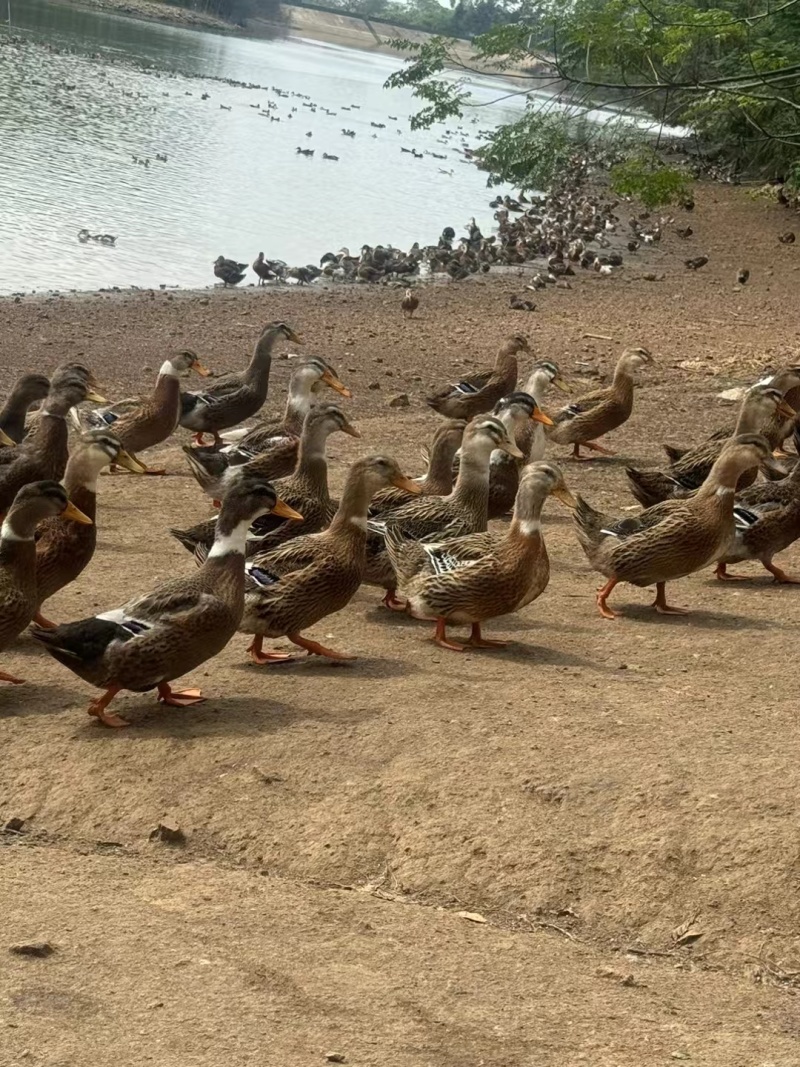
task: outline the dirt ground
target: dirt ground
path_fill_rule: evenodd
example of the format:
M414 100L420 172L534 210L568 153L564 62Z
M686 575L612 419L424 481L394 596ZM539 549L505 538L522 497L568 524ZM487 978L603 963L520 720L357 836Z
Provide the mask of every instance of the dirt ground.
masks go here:
M545 594L521 613L486 625L487 634L512 641L505 651L456 655L432 646L429 626L387 613L370 587L308 635L360 656L346 667L310 659L262 670L247 663L243 635L185 683L202 686L209 700L193 710L163 709L147 694L118 698L130 730L104 730L85 715L92 691L24 638L3 654L3 668L28 679L27 686L0 689L0 825L21 818L22 833L0 833L0 1065L99 1065L314 1065L332 1052L369 1067L629 1067L684 1059L708 1067L785 1067L800 1064L797 994L800 972L800 854L796 817L798 724L793 668L800 588L776 586L756 565L743 565L753 581L728 587L705 572L670 586L673 601L694 610L685 620L651 613L651 591L620 587L612 600L624 616L608 623L595 612L593 574L574 539L567 512L554 502L545 514L553 577ZM523 330L581 391L608 374L624 345L645 344L658 362L644 375L631 422L607 439L618 459L564 467L571 487L610 512L632 506L621 465L659 461L661 442L693 443L734 414L715 394L800 357L800 248L776 241L793 217L738 188L699 189L688 242L671 232L648 260L631 255L616 278L582 274L570 290L539 293L533 315L508 310L508 297L525 283L514 275L426 288L417 320L402 321L397 290L373 288L31 297L0 302L1 390L21 371L79 358L93 368L106 396L142 391L169 350L192 346L217 372L241 367L263 322L283 318L305 335L304 352L326 356L355 393L347 408L364 437L331 439L332 483L365 450L392 451L413 475L436 421L421 400L431 387L491 358L504 335ZM167 529L199 520L210 510L183 462L177 442L150 458L169 467L168 478L103 478L97 516L101 544L85 576L48 604L48 614L63 621L107 608L194 564ZM269 410L281 409L292 361L274 363ZM48 939L57 949L47 960L10 955L10 944ZM166 816L181 825L185 845L149 841L149 832ZM711 261L695 275L681 261L702 251ZM780 562L800 574L800 549L793 547ZM387 407L399 391L412 398L408 410ZM752 271L746 288L734 285L739 266Z

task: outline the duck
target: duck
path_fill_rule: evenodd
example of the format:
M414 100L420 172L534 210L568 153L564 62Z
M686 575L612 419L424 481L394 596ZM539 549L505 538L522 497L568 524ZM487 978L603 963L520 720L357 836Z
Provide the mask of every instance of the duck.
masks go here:
M70 409L87 398L103 404L105 400L93 390L94 380L88 371L75 365L69 365L57 369L53 375L48 394L42 404L36 428L14 452L18 453L10 463L0 466L0 515L5 514L20 489L30 482L42 480L58 480L63 477L69 456L67 419Z
M0 443L7 444L19 444L26 435L26 417L31 407L36 403L43 400L49 394L50 382L44 374L31 373L21 375L15 382L0 411L0 429L9 440Z
M611 385L586 394L552 414L553 426L549 434L550 441L557 444L573 444L572 458L579 461L592 458L581 454L581 447L606 455L615 455L613 451L598 444L595 439L623 425L632 414L634 394L634 377L637 371L653 362L653 357L647 348L637 347L624 350L616 366Z
M467 424L462 420L447 419L443 421L437 428L430 446L426 446L422 451L427 463L426 473L415 479L423 496L446 496L452 491L454 480L454 461L463 439L463 435ZM377 518L411 501L416 496L394 486L390 486L376 493L372 500L369 511L370 518Z
M457 478L452 492L445 496L427 496L412 500L391 512L391 521L398 525L405 539L421 539L448 529L448 536L457 536L486 530L488 521L490 456L495 449L501 449L518 459L522 457L521 450L515 445L502 421L491 415L478 415L470 422L464 432ZM387 518L381 517L370 520L365 582L384 588L383 604L392 610L405 611L405 604L396 597L396 577L387 552L384 538Z
M181 397L180 382L193 371L206 378L211 374L201 363L196 353L190 350L184 350L162 362L152 395L138 399L133 403L126 402L82 413L78 416L82 427L88 430L111 428L122 449L128 453L137 454L166 441L177 428L181 414ZM152 475L164 475L167 471L153 469L143 465L143 472Z
M238 628L244 607L244 555L247 532L254 519L269 512L297 520L302 517L280 501L269 483L241 476L230 486L219 515L214 543L205 560L193 574L162 583L151 592L134 597L121 606L53 629L33 626L30 634L61 664L104 693L89 704L88 713L108 727L128 727L128 721L108 710L110 702L123 690L142 692L157 689L159 701L165 705L187 707L204 699L199 689L173 690L170 683L210 659L223 649Z
M259 252L257 258L252 264L252 269L259 279L258 285L262 286L268 281L278 276L270 262L266 261L264 252Z
M608 579L597 593L596 602L602 618L611 619L617 617L607 604L608 597L618 583L623 581L643 587L655 584L657 592L653 607L661 614L686 614L685 610L668 604L665 591L666 583L700 570L721 556L734 537L734 496L737 483L744 472L755 468L770 455L769 444L761 434L739 434L726 442L699 490L688 499L663 501L636 515L618 520L598 512L579 496L573 518L578 539L591 565Z
M760 379L754 386L764 386L777 390L782 396L786 406L796 411L800 408L800 366L787 366ZM762 433L769 442L777 458L786 458L783 448L784 441L795 431L796 417L789 417L786 409L779 412L776 408L769 417L759 426L753 425L750 429ZM709 437L724 440L736 433L736 424L729 424L714 431ZM686 454L687 450L678 450L665 446L665 450L671 459L677 459Z
M283 521L269 515L257 519L248 533L248 556L275 547L296 536L317 531L328 525L337 509L329 493L326 449L328 437L337 430L360 439L360 432L336 405L327 403L314 406L306 417L300 441L297 465L292 475L273 481L273 486L283 500L304 516L303 523ZM185 530L171 529L171 533L187 550L194 553L199 543L209 549L213 543L215 520L211 519ZM264 461L269 462L269 456L255 458L242 466L229 468L215 489L220 496L224 494L226 483L244 472L252 476L258 474L264 477ZM206 473L203 467L197 472L193 465L193 472L202 486ZM186 448L190 466L195 462L192 449Z
M253 637L247 651L253 663L260 665L292 659L290 654L263 651L263 640L285 637L310 654L336 660L350 660L356 657L332 649L303 636L302 632L345 606L356 593L364 577L366 566L367 518L370 500L380 488L392 485L414 494L419 492L419 486L404 475L395 459L382 455L371 455L355 462L349 469L337 511L329 527L321 532L294 539L281 548L255 556L246 564L247 588L240 631Z
M494 366L477 372L449 385L427 398L426 403L438 413L450 418L470 419L477 415L491 410L502 397L514 391L517 382L518 370L517 353L530 351L528 339L520 334L514 334L505 340L497 354Z
M296 465L301 431L306 417L323 386L327 387L345 398L353 396L350 389L342 383L333 367L319 356L301 361L292 374L283 417L279 421L260 423L253 427L228 432L221 435L225 443L217 455L225 457L219 463L207 465L208 473L218 476L229 466L244 463L258 456L268 454L271 458L271 475L272 479L290 475ZM208 456L210 450L197 448L196 453Z
M552 386L565 394L569 394L570 386L563 377L558 365L553 360L542 360L534 363L522 391L540 400L544 399ZM524 453L525 462L543 460L547 448L548 436L545 428L548 424L540 420L533 420L523 424L520 434L515 440Z
M105 467L114 464L135 474L145 473L147 468L123 449L118 439L105 430L83 435L69 456L63 482L64 487L70 500L92 523L88 524L60 521L62 517L48 519L39 525L36 534L36 609L33 620L39 626L51 628L56 625L41 614L41 606L57 592L78 578L94 556L97 538L96 503L98 477Z
M405 318L413 318L414 312L418 309L420 302L419 297L414 293L412 289L406 288L403 299L401 302L401 308Z
M214 262L214 275L218 278L223 281L225 289L229 286L235 286L244 279L247 264L228 259L220 255Z
M35 534L40 523L53 517L89 525L92 521L69 501L66 490L56 481L47 479L32 482L18 489L0 529L0 650L6 649L31 621L37 606ZM0 670L0 680L13 684L23 684L24 679Z
M540 596L549 582L549 561L541 529L542 509L548 496L554 495L573 509L577 502L567 487L561 470L554 464L536 462L525 467L521 476L512 521L507 531L500 535L485 532L439 541L434 537L421 541L408 541L403 537L401 528L387 522L386 542L401 594L406 597L407 609L414 617L436 619L434 642L441 648L464 652L465 647L480 648L505 647L506 643L483 638L480 625L487 620L517 611ZM453 624L471 624L471 635L466 645L447 639L446 627Z
M628 466L625 471L631 491L639 503L646 507L665 500L688 496L703 483L725 444L725 439L714 436L695 448L685 451L671 449L667 445L667 452L674 461L667 470L641 470ZM764 429L770 427L775 414L784 418L794 418L794 410L786 404L780 391L769 386L759 384L748 390L743 399L737 423L731 436L744 433L758 433L764 436ZM738 489L742 490L755 481L758 472L748 469L743 474Z
M755 483L737 494L734 508L735 534L725 553L718 559L715 574L718 580L746 580L746 576L730 573L726 568L731 565L748 560L758 560L778 584L800 584L800 578L791 576L781 567L773 562L773 557L793 544L800 536L800 464L796 464L782 480Z
M513 507L519 485L520 472L529 455L528 446L531 440L527 432L528 425L550 426L553 422L541 409L536 399L530 394L520 391L516 391L500 400L491 413L505 425L509 436L520 451L520 458L513 457L501 449L494 450L490 458L488 517L492 519L503 516Z
M243 373L228 375L202 392L181 392L181 406L180 425L194 431L194 440L202 446L205 433L211 433L215 446L219 448L222 443L219 431L233 426L255 415L263 405L267 397L273 348L281 336L294 344L302 344L301 339L289 325L276 321L267 324L263 329L256 344L249 364Z

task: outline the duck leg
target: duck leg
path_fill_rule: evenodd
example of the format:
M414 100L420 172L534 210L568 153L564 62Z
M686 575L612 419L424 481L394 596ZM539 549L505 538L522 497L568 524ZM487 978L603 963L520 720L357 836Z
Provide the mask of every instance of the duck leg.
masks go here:
M337 661L346 661L358 659L356 656L338 652L322 645L317 642L304 638L298 633L290 633L286 635L293 643L306 650L309 655L317 655Z
M92 702L87 710L88 714L98 718L104 725L115 728L129 727L130 723L113 713L106 710L108 705L121 690L122 686L112 686L106 690L103 696Z
M800 584L800 579L792 577L781 568L770 561L762 561L764 566L773 576L776 583L783 584Z
M396 592L395 588L390 590L387 590L381 602L389 609L395 611L406 611L406 602L403 601L396 597Z
M684 609L669 605L666 601L665 586L665 581L656 583L657 594L653 605L659 614L670 615L689 615L688 611Z
M293 661L294 657L288 653L270 652L262 652L264 636L254 636L253 640L247 649L250 659L256 664L260 666L273 662L282 662Z
M8 682L15 685L24 684L25 680L12 675L4 671L0 671L0 681Z
M465 646L456 642L448 640L446 633L447 620L443 617L437 617L436 628L433 640L439 647L450 650L461 652L465 651Z
M183 707L193 705L202 702L206 699L202 695L200 689L189 689L181 691L173 691L168 683L162 683L157 686L158 692L158 698L159 702L169 706Z
M471 635L466 645L475 648L506 648L509 642L486 639L483 638L481 632L481 624L477 622L472 624Z
M607 599L619 580L613 577L608 580L606 584L597 590L596 603L602 617L606 619L615 619L618 615L607 606Z
M727 565L721 561L715 568L715 576L718 580L725 581L736 581L747 580L746 576L729 573L727 570Z

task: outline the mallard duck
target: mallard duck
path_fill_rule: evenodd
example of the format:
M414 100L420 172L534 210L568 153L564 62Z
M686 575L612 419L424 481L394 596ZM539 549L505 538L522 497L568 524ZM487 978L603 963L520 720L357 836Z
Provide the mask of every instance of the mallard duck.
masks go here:
M413 500L390 513L392 522L399 527L405 539L418 539L438 534L447 527L449 537L486 530L488 520L490 456L495 449L503 449L516 458L521 458L521 452L512 441L504 424L492 415L479 415L471 421L464 433L457 478L453 491L447 496L426 496ZM396 598L396 578L384 541L385 519L370 519L365 582L385 588L384 605L394 610L405 610L405 604Z
M167 581L152 592L132 599L121 607L51 629L35 627L31 631L53 657L84 680L105 692L89 706L88 713L110 727L128 726L128 722L106 709L113 698L123 689L142 692L157 688L160 702L181 708L201 701L200 690L173 691L169 683L219 653L237 630L244 606L244 555L247 530L257 516L271 511L288 518L301 517L281 502L269 484L240 477L231 485L219 515L215 542L204 563L192 575Z
M667 450L676 459L666 471L625 468L631 492L645 508L660 501L688 496L704 482L725 444L725 440L714 437L695 448L678 455L676 450ZM768 385L755 385L744 395L734 435L745 433L763 434L764 428L771 426L776 415L782 418L794 418L794 411L784 401L780 391ZM757 470L745 469L738 487L740 491L755 481Z
M210 372L201 364L194 351L184 350L164 361L159 371L154 390L150 396L138 399L124 411L117 405L92 410L79 416L82 426L89 430L110 428L124 451L133 454L138 454L167 440L177 428L181 412L180 380L193 371L206 378ZM167 472L142 466L145 473L161 476Z
M419 298L409 287L405 291L404 297L401 303L401 308L406 318L412 318L420 303Z
M660 614L686 614L683 610L667 605L664 584L697 571L717 559L730 543L734 533L734 497L737 481L745 471L757 466L770 455L768 441L758 434L742 434L727 442L699 490L690 499L664 501L634 516L618 520L600 514L579 497L574 517L577 536L592 566L609 580L597 592L597 605L603 618L613 619L616 614L607 607L607 599L618 582L625 581L642 587L656 584L657 594L654 606Z
M269 280L277 276L273 270L271 264L265 260L265 256L263 252L259 252L257 258L252 264L252 268L259 279L258 285L263 286Z
M348 399L352 393L338 378L332 367L321 358L316 357L301 362L292 375L283 419L277 422L260 424L248 430L234 431L222 436L226 443L219 451L215 448L200 447L193 450L197 471L201 466L206 474L198 480L208 494L217 499L224 478L229 469L259 457L264 459L264 469L269 480L287 476L294 470L297 461L300 437L306 416L312 407L313 400L324 385Z
M233 426L253 416L263 405L267 396L273 347L280 337L297 344L301 343L299 336L287 325L281 322L273 322L265 326L256 344L250 363L244 372L226 376L202 392L181 393L181 406L180 425L194 431L196 443L202 445L205 432L213 435L215 445L222 445L219 431Z
M774 374L769 374L757 382L753 387L769 387L778 391L787 405L796 412L800 409L800 366L789 366L781 369ZM755 422L746 432L759 432L766 437L778 457L787 458L782 449L784 442L794 431L797 416L789 418L785 409L780 413L776 408L760 427ZM737 432L736 424L728 424L717 429L710 435L710 439L726 440ZM664 445L665 450L671 461L675 462L687 454L690 450L686 449L677 449Z
M20 489L28 483L44 479L57 480L63 477L68 458L68 432L66 419L71 408L86 399L105 402L93 389L93 380L87 371L71 366L57 369L52 378L49 393L42 405L36 428L15 451L14 461L0 467L0 515L5 513Z
M517 382L518 370L517 353L530 351L528 339L517 333L506 339L498 352L494 366L468 375L427 398L427 404L440 414L451 418L470 419L476 415L490 410L504 396L514 391Z
M91 520L70 502L64 488L55 481L45 480L30 483L18 491L0 529L0 650L4 650L20 634L30 621L36 609L37 599L35 553L35 534L38 523L55 516L78 523L90 524ZM0 670L0 680L21 685L24 680Z
M549 582L549 562L541 531L541 513L546 497L552 493L570 507L576 507L576 501L566 486L562 472L553 464L536 462L525 467L521 475L513 519L507 532L500 536L487 532L444 540L407 541L388 518L386 536L387 548L396 573L400 592L407 597L408 610L416 617L436 619L435 643L445 648L463 652L465 645L448 640L445 629L448 624L471 624L472 630L468 645L475 647L502 647L506 643L482 639L481 628L482 621L518 610L538 597Z
M274 481L273 486L281 499L303 515L303 522L288 522L269 515L257 519L248 533L248 556L271 549L296 536L317 531L328 525L337 508L329 493L326 449L329 435L339 430L358 439L362 435L335 404L320 404L313 408L306 417L301 438L297 465L292 475ZM214 538L215 520L211 519L184 531L172 528L171 533L192 553L200 545L210 548ZM225 484L243 472L252 477L261 474L262 457L257 458L241 466L229 468L224 477L220 495L224 494ZM204 469L198 474L194 469L193 449L186 448L187 457L199 482L203 485Z
M745 576L730 574L726 566L747 560L758 560L773 576L775 582L782 584L800 584L800 578L794 578L772 561L774 556L787 548L800 537L800 464L796 464L783 480L753 484L737 495L734 508L735 528L734 539L718 562L715 574L719 580L745 580Z
M493 452L490 461L488 516L493 519L503 516L513 507L519 485L520 472L529 454L529 447L534 437L526 433L527 427L532 424L542 428L552 425L552 421L542 410L534 397L524 392L514 392L500 400L493 410L493 415L502 421L521 454L521 458L516 458L499 449Z
M294 539L280 549L253 557L247 564L247 590L240 632L255 635L247 653L259 665L293 658L287 654L262 652L263 639L285 637L309 653L337 660L356 658L333 650L302 636L302 631L345 606L356 592L363 579L366 565L367 514L371 498L381 488L391 483L412 493L418 492L418 486L404 475L394 459L383 456L369 456L354 463L348 473L338 509L328 529L323 532Z
M612 451L598 444L595 439L623 425L631 415L634 395L634 376L639 369L653 362L650 352L644 348L632 348L624 351L617 364L611 385L592 392L576 400L552 415L554 425L549 434L549 439L556 444L573 444L573 460L590 459L580 454L581 447L607 455L615 455Z
M425 474L415 479L422 496L445 496L452 491L454 479L454 460L457 452L461 445L466 424L463 420L448 420L442 422L437 428L430 446L424 449L424 454L427 460L427 469ZM405 490L390 486L376 493L370 505L369 514L371 518L378 518L411 501L415 496Z
M48 395L50 383L46 376L34 373L21 375L14 384L0 412L0 428L7 439L0 441L1 444L18 443L22 441L26 433L25 421L28 412L33 404L44 399Z
M224 282L224 287L235 286L244 279L247 264L228 259L220 255L214 262L214 275Z
M91 525L61 522L63 516L43 522L36 531L36 604L34 620L39 626L51 628L55 625L41 615L41 606L52 596L67 585L77 579L93 557L97 538L96 515L96 498L98 478L102 470L111 463L135 473L145 473L146 467L122 449L118 440L108 432L99 431L83 436L70 455L64 477L64 487L72 503L91 520Z

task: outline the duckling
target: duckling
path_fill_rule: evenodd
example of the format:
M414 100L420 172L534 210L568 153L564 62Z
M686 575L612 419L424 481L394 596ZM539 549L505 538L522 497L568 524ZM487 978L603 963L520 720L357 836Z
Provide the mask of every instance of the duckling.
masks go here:
M438 426L430 447L423 450L428 463L426 473L415 480L419 486L421 495L426 496L446 496L452 491L454 478L454 461L457 451L461 445L466 424L463 420L445 420ZM373 498L369 512L370 518L382 517L387 513L411 501L415 496L402 489L392 486L379 491Z
M15 382L0 412L0 429L9 438L11 443L20 443L26 435L26 417L31 406L49 395L50 381L42 374L31 373L20 376Z
M403 299L401 303L401 308L406 318L412 318L420 303L419 298L411 289L407 288Z
M609 580L597 592L598 609L604 618L613 619L616 615L607 605L608 597L618 582L623 581L640 586L656 584L657 596L653 605L660 614L687 614L684 610L666 604L665 584L701 569L720 557L734 538L734 496L737 483L742 474L769 458L770 450L767 440L758 434L741 434L726 442L710 472L698 491L689 499L664 501L634 516L619 520L600 514L578 496L574 520L578 539L592 566Z
M54 516L79 523L90 524L91 520L71 504L63 487L53 480L43 480L24 485L16 494L0 529L0 650L4 650L23 630L31 620L37 605L35 534L39 523ZM0 670L0 680L15 684L22 684L24 680Z
M214 275L218 278L223 281L225 287L238 285L244 278L247 264L228 259L220 255L214 262Z
M580 454L581 447L608 455L615 455L612 451L598 444L594 439L624 424L630 416L633 408L634 386L634 376L637 370L653 362L653 358L647 349L639 347L625 350L617 364L611 386L594 391L576 400L552 415L554 425L549 435L550 440L558 444L573 444L573 460L589 459Z
M94 380L86 369L72 365L58 368L52 378L49 393L43 402L37 427L15 451L19 454L10 462L0 467L0 516L6 512L20 489L29 482L41 480L56 480L63 477L68 458L68 433L66 419L70 409L87 398L103 403L103 398L93 391Z
M506 643L483 639L481 632L481 622L521 609L542 594L549 581L549 562L541 530L541 513L546 498L552 494L573 508L577 502L566 486L562 472L554 464L534 463L525 468L521 477L512 520L508 531L501 535L485 532L438 541L433 537L424 541L405 541L399 527L387 522L386 544L397 577L399 590L407 597L408 610L416 618L436 618L435 643L445 649L463 652L466 646L448 639L446 633L447 624L471 624L471 636L467 644L474 648L504 647Z
M61 522L62 516L46 520L38 527L36 535L36 595L34 623L45 628L52 628L56 625L41 615L41 606L61 589L78 578L94 556L97 538L96 515L96 499L98 476L105 467L112 463L137 474L144 473L147 469L121 447L119 440L107 431L84 435L70 455L64 477L64 487L71 502L90 520L90 524Z
M515 334L505 340L498 353L493 367L483 369L448 386L427 398L427 404L440 414L450 418L469 419L476 415L489 410L504 396L515 390L518 373L517 353L530 351L528 340L523 335Z
M270 322L263 328L250 362L244 373L228 375L202 392L181 393L181 408L180 425L194 431L195 441L201 446L205 433L212 433L217 448L223 443L219 432L252 417L263 405L267 397L273 348L280 337L297 344L303 343L292 328L282 322Z
M253 662L260 665L293 658L287 654L262 651L263 639L285 637L310 654L337 660L355 659L302 636L302 631L344 607L357 591L363 579L366 565L367 517L370 500L379 489L391 484L412 493L419 493L419 487L402 473L396 461L386 456L369 456L354 463L348 473L338 509L328 529L322 532L295 539L279 549L254 557L248 562L246 603L240 631L254 636L248 652Z
M220 510L214 544L204 563L191 576L176 578L157 587L154 591L134 598L121 607L51 629L32 628L32 635L64 666L105 693L90 704L87 712L109 727L127 727L127 721L107 710L110 702L123 689L143 692L157 688L160 702L182 708L202 701L200 690L173 691L169 682L196 668L222 650L236 631L244 609L244 552L248 528L257 516L271 512L290 518L302 517L281 502L268 483L241 477L232 484Z

